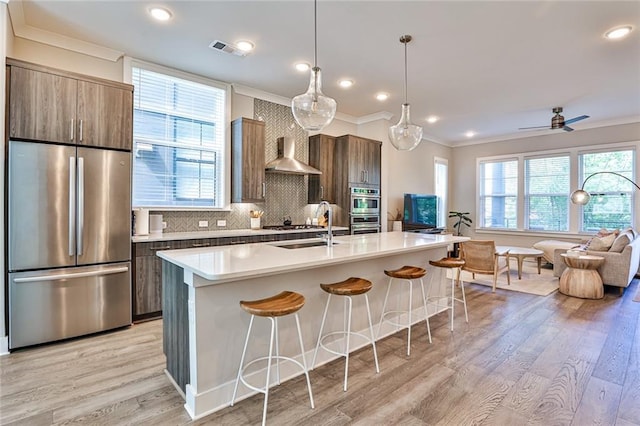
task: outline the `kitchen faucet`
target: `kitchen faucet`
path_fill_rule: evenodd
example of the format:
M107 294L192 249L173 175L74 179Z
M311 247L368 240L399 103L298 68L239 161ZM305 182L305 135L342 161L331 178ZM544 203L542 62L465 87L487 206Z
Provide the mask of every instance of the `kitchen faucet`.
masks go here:
M330 203L326 201L321 201L318 206L316 210L315 215L317 217L320 210L323 205L327 206L326 207L326 211L328 212L328 229L327 244L330 248L333 244L332 239L333 235L332 234L332 209Z

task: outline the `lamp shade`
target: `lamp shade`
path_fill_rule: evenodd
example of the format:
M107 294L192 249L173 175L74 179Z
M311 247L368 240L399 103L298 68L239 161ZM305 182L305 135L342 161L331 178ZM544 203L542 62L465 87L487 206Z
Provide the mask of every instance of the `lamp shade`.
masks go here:
M389 127L388 132L389 139L393 146L398 150L404 150L409 151L414 149L421 142L423 133L422 127L412 124L410 120L410 105L406 103L402 105L402 114L400 120L396 125Z
M297 123L304 129L308 131L317 131L321 130L332 121L335 116L337 104L335 100L322 94L321 69L318 67L312 67L310 74L310 82L306 93L294 97L292 101L292 113Z
M570 197L571 197L571 202L575 204L584 205L586 205L590 200L590 195L588 192L581 189L580 189L573 191Z

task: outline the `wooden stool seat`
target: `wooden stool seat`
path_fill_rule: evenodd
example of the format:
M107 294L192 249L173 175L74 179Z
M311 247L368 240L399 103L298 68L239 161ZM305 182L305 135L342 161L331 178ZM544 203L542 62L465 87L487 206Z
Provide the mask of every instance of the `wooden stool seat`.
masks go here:
M459 268L465 265L465 260L457 258L446 257L438 260L430 260L429 263L430 265L443 268Z
M296 312L304 306L305 300L304 296L298 293L289 291L284 291L276 295L263 299L251 301L240 301L241 308L253 315L265 317L277 317L291 314Z
M350 296L363 294L369 291L372 287L372 282L361 278L351 277L343 281L330 284L320 284L320 286L325 292L336 295L345 296Z
M400 268L395 270L385 270L384 273L388 276L394 278L411 280L414 279L420 279L426 275L426 270L423 268L412 266L404 266Z

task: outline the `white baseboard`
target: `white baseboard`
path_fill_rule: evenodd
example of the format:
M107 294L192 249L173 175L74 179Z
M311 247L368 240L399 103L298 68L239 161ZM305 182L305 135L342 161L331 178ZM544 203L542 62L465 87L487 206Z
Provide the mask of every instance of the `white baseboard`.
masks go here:
M8 336L2 336L4 337L0 338L0 356L8 355L9 354L8 345Z

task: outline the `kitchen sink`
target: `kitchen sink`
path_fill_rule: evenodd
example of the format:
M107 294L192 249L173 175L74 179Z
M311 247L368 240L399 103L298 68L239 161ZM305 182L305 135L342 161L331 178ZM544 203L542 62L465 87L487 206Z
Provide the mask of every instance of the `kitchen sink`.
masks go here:
M295 249L313 247L327 246L327 242L325 241L310 241L306 242L292 243L277 244L274 246L289 249ZM334 241L333 245L339 244L338 243Z

